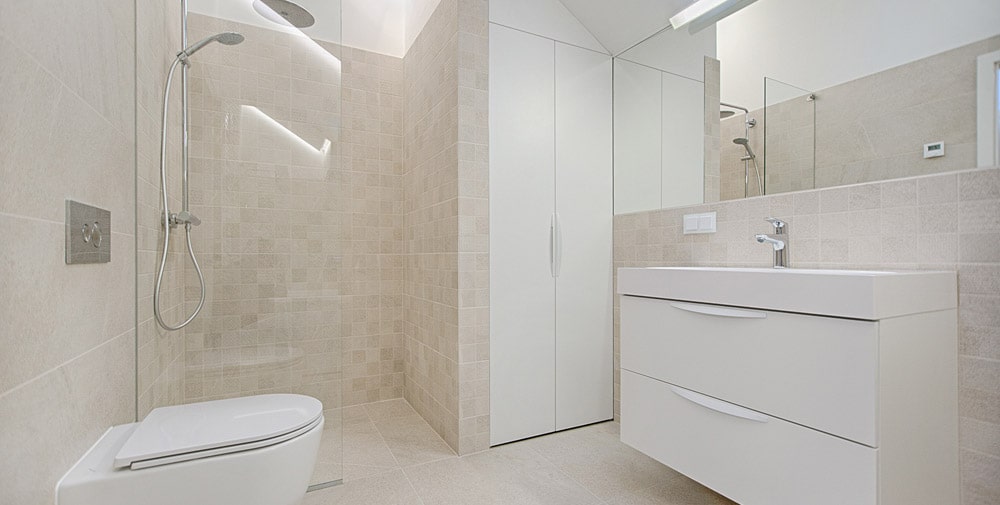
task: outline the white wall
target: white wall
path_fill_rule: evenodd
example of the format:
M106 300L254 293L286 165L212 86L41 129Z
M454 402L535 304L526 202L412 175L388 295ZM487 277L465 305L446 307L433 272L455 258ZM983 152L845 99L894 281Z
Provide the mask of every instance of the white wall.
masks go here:
M692 35L685 29L678 31L668 29L652 37L631 49L619 55L619 58L653 67L657 69L700 81L704 81L704 56L716 57L716 28L712 26Z
M995 0L952 0L948 2L900 0L839 0L832 2L806 2L799 0L760 0L718 23L718 58L722 61L721 100L755 109L762 106L764 75L810 90L822 89L980 40L1000 33L1000 4Z
M614 208L615 214L643 211L661 208L662 161L661 156L662 89L661 71L617 58L614 62Z
M342 28L344 45L379 53L399 57L405 56L406 47L405 43L406 25L405 15L407 0L343 0L342 5L343 24Z
M691 0L560 0L595 36L613 55L617 55L668 25L670 17L691 4Z
M662 97L661 148L661 166L662 174L660 207L665 208L702 203L704 199L704 126L705 122L704 89L703 79L695 80L679 76L666 72L661 72Z
M611 54L559 0L490 0L489 22L544 37L553 40L604 53Z

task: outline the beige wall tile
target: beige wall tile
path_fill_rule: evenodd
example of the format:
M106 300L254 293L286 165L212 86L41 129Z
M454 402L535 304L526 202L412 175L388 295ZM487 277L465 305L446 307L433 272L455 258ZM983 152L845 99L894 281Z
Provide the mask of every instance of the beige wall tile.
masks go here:
M483 387L488 376L488 144L488 2L481 0L446 0L441 3L403 60L403 228L405 263L403 288L405 397L455 451L463 454L488 448L488 387Z
M0 263L12 266L4 277L8 287L0 292L0 320L4 321L4 331L0 333L0 344L5 350L0 356L0 393L7 391L129 330L133 325L133 240L131 235L112 233L112 263L90 265L64 265L64 224L0 215L0 226L4 229L9 241L0 251Z
M134 13L132 1L111 0L69 5L53 1L17 1L5 3L0 18L0 59L5 65L0 81L0 137L0 225L8 239L0 252L5 290L0 291L0 318L5 324L0 340L5 350L0 359L0 442L7 460L0 478L4 501L28 505L53 504L55 483L107 427L135 419L135 340L134 131ZM112 211L112 262L103 264L66 265L64 261L65 199L77 200Z
M969 450L963 450L960 455L962 482L962 505L991 505L1000 501L1000 492L996 483L1000 480L1000 458L983 454Z
M3 421L0 440L6 459L0 479L5 502L21 505L49 505L55 502L54 492L57 481L97 440L100 435L113 425L134 421L134 333L130 330L21 385L17 388L0 395L0 417Z

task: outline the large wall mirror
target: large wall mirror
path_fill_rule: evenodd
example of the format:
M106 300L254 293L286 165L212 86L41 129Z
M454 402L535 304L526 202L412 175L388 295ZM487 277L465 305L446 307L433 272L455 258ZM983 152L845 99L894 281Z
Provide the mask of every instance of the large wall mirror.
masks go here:
M983 106L982 56L1000 52L1000 6L993 1L957 0L948 3L898 0L844 0L822 3L793 0L758 0L714 25L696 32L668 28L614 57L615 137L615 210L618 214L997 165L997 159L984 161L977 148L986 112L996 121L996 102ZM998 96L994 78L992 96Z

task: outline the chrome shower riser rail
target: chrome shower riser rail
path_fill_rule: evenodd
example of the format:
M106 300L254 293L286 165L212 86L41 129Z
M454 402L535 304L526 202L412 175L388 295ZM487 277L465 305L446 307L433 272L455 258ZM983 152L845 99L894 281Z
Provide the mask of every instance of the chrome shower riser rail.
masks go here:
M206 297L206 285L203 273L194 253L191 236L191 227L200 224L200 220L189 211L188 160L188 143L189 135L188 122L186 72L189 63L188 59L195 53L214 42L226 45L235 45L244 42L244 35L234 32L223 32L205 38L183 49L177 54L168 71L163 96L160 148L160 180L163 210L162 223L164 230L164 237L162 253L155 284L153 300L154 315L159 325L170 331L179 330L190 324L203 308ZM198 275L201 291L198 305L184 321L176 326L167 324L162 316L160 294L165 266L168 254L171 228L184 224L188 254ZM182 177L183 181L182 212L174 214L170 212L167 186L166 167L167 130L169 106L169 98L173 77L178 65L183 65L182 78L183 82L182 113ZM186 44L187 35L185 27L183 31L183 39Z
M166 163L167 129L169 106L169 96L174 72L179 64L187 65L179 55L174 61L169 69L164 91L161 129L160 156L160 178L163 212L161 224L164 229L164 237L161 258L156 279L153 297L153 307L154 315L159 325L169 331L175 331L183 328L192 322L200 312L204 305L206 297L206 288L204 276L193 250L191 235L192 222L187 220L184 224L188 254L195 268L199 279L201 291L199 303L195 309L184 321L177 325L170 325L166 323L161 312L161 305L160 294L165 266L169 249L171 228L179 224L170 212L167 188ZM187 137L186 123L183 135Z

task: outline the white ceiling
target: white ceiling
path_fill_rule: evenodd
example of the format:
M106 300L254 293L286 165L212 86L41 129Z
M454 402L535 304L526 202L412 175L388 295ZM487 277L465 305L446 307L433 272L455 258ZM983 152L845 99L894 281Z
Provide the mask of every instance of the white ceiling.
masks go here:
M669 18L695 1L693 0L560 0L580 21L612 54L616 55L638 42L663 29L669 22Z
M440 0L292 0L314 15L316 24L300 31L314 39L327 41L402 58L438 4ZM264 19L252 9L253 0L189 0L189 11L282 31L298 33L297 29L287 28Z
M439 0L292 0L311 12L316 17L316 25L302 31L311 37L329 41L341 41L345 45L399 57L403 56L438 4ZM667 26L670 17L691 4L695 0L558 0L569 10L609 53L616 55ZM188 0L191 11L273 28L277 26L265 20L255 13L250 6L253 0ZM342 23L339 9L342 3Z

